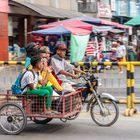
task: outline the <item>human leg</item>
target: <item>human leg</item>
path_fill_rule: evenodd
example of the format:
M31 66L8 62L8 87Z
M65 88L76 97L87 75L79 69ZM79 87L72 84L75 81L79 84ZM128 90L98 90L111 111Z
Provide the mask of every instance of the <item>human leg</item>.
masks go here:
M39 88L34 90L30 90L26 93L29 94L37 95L43 97L44 96L48 96L46 102L46 107L49 108L51 107L52 101L52 96L51 98L52 94L53 93L49 92L50 91L46 89L48 88Z

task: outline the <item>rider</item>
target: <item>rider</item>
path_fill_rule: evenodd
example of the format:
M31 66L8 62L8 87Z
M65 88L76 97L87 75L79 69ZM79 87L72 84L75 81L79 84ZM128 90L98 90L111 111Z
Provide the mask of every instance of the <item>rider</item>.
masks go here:
M79 73L84 74L85 74L85 72L76 68L65 60L65 57L67 48L65 44L58 44L56 47L56 53L53 57L52 55L51 61L52 67L54 71L57 76L62 82L63 83L68 83L72 85L73 84L75 83L73 82L71 82L71 81L67 79L67 76L74 78L72 79L77 79L80 77L76 75L71 73L72 70Z
M24 75L21 81L21 88L23 88L25 89L23 91L23 93L31 94L41 96L46 96L46 95L48 96L47 99L46 103L47 113L52 113L53 111L51 110L52 100L53 88L52 90L51 86L46 86L46 85L48 81L47 76L46 78L42 80L42 78L40 72L43 68L43 63L42 58L38 55L39 56L35 56L31 58L31 64L33 68L32 69L32 73L31 71L27 71ZM39 82L42 86L41 87L37 87L37 85ZM25 87L27 88L24 88L24 86ZM33 74L34 72L34 76Z

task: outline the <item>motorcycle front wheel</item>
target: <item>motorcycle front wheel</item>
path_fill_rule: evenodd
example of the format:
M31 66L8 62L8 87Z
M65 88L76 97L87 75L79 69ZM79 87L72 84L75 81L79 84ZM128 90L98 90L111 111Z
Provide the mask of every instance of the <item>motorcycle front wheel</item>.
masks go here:
M118 119L119 115L119 110L118 106L115 101L108 99L102 98L98 99L100 100L100 105L101 105L100 107L98 102L92 103L90 110L91 117L92 119L97 125L102 126L107 126L105 127L113 125Z

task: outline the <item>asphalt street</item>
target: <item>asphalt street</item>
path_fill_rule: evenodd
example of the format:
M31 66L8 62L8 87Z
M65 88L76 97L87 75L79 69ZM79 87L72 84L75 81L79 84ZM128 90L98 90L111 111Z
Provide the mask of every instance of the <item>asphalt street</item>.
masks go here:
M64 123L59 120L51 120L53 121L46 125L38 125L32 122L28 122L28 124L23 132L19 135L12 136L6 135L4 135L0 130L0 140L26 140L24 139L31 140L39 140L43 139L50 140L139 140L140 138L140 114L135 115L132 117L125 117L120 114L120 116L118 120L113 126L109 127L101 127L96 125L91 119L89 114L84 112L77 118L78 119L71 121L66 122L68 123Z
M86 113L84 107L82 112L80 115L77 119L73 121L69 121L66 123L64 123L59 120L52 120L49 124L45 125L38 125L30 121L29 120L28 124L25 129L20 135L12 136L4 135L0 130L0 140L23 140L27 139L38 140L42 139L55 140L78 140L76 139L83 140L135 140L139 140L140 138L140 115L139 110L140 106L138 104L136 107L138 110L138 114L137 114L132 117L124 117L123 114L126 108L126 105L119 105L120 115L119 119L118 120L113 126L109 127L101 127L96 125L92 120L89 113ZM118 73L118 69L114 68L113 70L105 70L103 74L101 73L95 75L102 79L102 85L99 89L100 93L102 91L111 93L114 96L118 98L126 98L126 87L127 83L126 78L126 70L124 67L124 71L122 74ZM5 93L6 89L10 89L10 88L18 73L21 69L21 67L9 66L5 66L7 67L0 67L0 93ZM136 67L135 72L135 84L136 98L140 97L139 96L140 88L140 80L139 69L140 68Z

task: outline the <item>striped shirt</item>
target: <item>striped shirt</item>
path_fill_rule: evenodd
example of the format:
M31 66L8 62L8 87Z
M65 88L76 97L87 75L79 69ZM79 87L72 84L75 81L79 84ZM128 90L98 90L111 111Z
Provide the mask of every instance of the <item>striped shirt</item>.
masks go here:
M89 56L94 56L94 52L95 48L94 49L93 41L90 41L87 46L86 49L86 55Z

